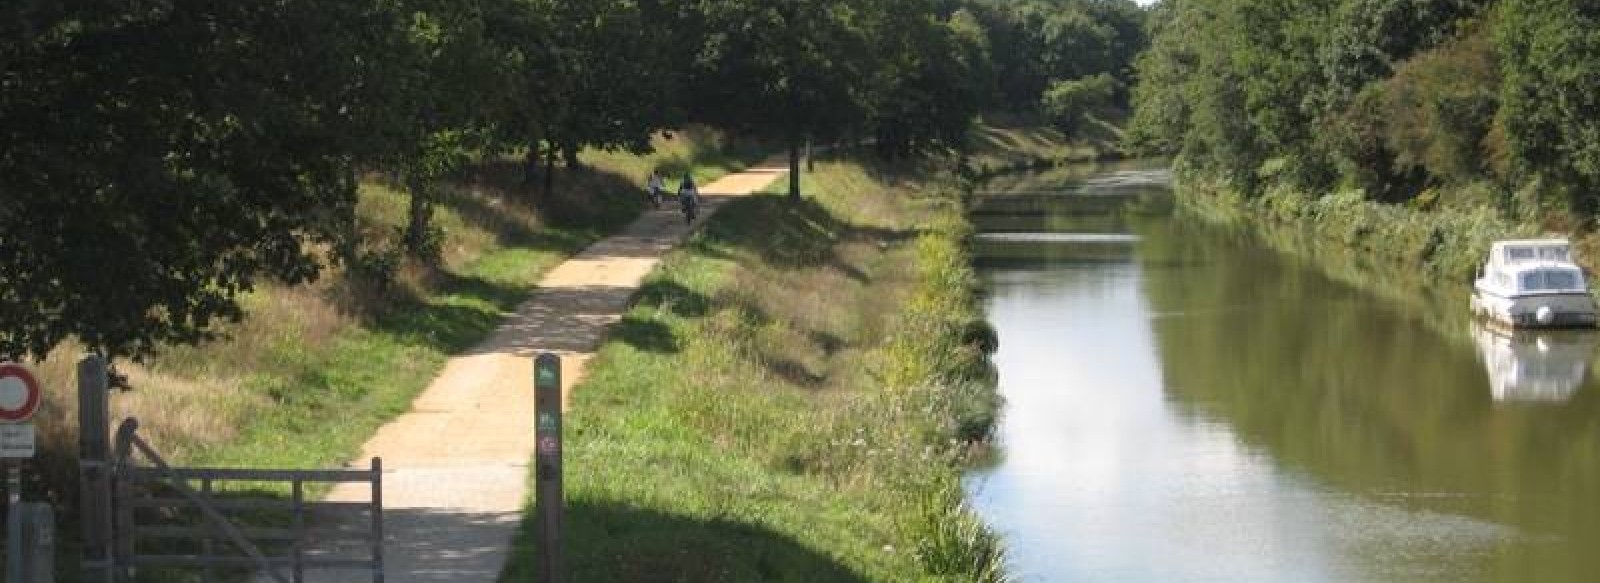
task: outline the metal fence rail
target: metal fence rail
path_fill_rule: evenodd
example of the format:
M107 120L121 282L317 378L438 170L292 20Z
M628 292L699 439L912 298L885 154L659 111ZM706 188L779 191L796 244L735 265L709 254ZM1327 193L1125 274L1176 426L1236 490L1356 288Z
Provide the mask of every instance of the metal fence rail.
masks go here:
M253 569L279 583L304 583L307 569L367 570L375 583L383 583L382 462L374 457L368 469L318 470L271 470L173 467L137 434L137 420L127 419L117 431L115 443L112 561L117 582L131 582L136 567L156 567L198 569L204 582L218 581L218 569ZM369 502L349 503L306 501L307 484L368 483L372 494ZM331 529L312 525L310 518L332 512L369 512L369 519L360 530ZM241 494L241 484L288 491L290 499ZM339 551L352 548L365 551L355 558ZM135 454L148 464L140 466Z

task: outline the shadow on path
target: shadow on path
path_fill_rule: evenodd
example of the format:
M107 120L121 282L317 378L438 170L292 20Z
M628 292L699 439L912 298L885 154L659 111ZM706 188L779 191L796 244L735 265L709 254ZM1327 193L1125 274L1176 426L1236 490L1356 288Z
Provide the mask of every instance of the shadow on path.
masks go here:
M570 501L566 517L565 559L568 582L691 583L776 582L811 583L866 583L865 577L789 537L756 525L728 520L703 520L617 504ZM536 554L532 539L534 522L530 519L519 533L514 553L503 581L531 581L536 569Z

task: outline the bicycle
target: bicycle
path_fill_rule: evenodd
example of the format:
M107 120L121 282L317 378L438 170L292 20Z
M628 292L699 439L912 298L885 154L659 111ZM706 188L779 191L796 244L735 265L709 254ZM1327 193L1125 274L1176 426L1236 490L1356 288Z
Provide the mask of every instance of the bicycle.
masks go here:
M680 202L680 207L685 217L685 224L692 224L697 215L698 199L692 192L681 197Z

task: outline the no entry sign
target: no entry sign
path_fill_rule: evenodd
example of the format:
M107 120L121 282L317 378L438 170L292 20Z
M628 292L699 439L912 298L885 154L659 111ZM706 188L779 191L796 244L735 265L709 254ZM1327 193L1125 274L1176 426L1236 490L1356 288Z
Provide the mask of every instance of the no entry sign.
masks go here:
M21 366L10 363L0 363L0 422L9 423L25 422L33 416L39 406L41 395L38 383L31 373Z

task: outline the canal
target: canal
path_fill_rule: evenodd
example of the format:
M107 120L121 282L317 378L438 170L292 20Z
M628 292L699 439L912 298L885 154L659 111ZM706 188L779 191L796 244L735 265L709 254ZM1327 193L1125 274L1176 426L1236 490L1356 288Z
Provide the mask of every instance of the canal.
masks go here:
M1504 336L1470 326L1463 289L1435 299L1376 293L1337 281L1303 260L1275 252L1244 229L1218 227L1173 208L1165 170L1138 164L1006 178L989 183L980 194L978 266L987 289L986 310L1001 339L995 359L1006 404L992 465L973 472L966 483L973 507L1005 538L1011 571L1023 582L1593 581L1600 573L1600 392L1592 364L1595 333Z

